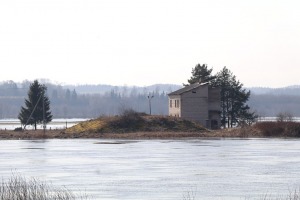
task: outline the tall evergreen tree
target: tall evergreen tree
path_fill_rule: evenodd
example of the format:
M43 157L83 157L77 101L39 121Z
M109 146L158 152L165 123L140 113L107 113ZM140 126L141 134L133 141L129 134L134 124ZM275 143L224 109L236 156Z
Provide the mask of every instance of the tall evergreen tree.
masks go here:
M30 85L28 93L28 99L25 99L25 107L22 106L19 114L18 117L23 125L34 125L36 131L37 125L38 124L42 124L45 119L45 123L52 121L52 115L50 109L50 101L47 95L46 96L46 91L47 89L45 85L42 85L36 80L31 84Z
M208 68L206 64L200 65L202 64L197 64L192 70L192 75L190 79L188 80L188 84L186 85L190 85L199 82L203 83L204 82L208 82L214 80L216 77L212 75L213 68L209 69Z
M215 81L214 79L213 86L220 87L221 91L221 123L223 127L232 127L236 125L241 125L245 123L249 124L254 121L256 117L254 113L250 111L250 107L246 103L249 99L250 95L250 91L243 89L243 84L239 82L230 70L225 67L217 74Z

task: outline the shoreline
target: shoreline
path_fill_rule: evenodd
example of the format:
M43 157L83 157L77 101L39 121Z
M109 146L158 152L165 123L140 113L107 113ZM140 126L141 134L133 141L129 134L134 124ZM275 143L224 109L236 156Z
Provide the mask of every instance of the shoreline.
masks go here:
M124 131L120 132L120 129L116 129L117 132L112 131L103 133L96 131L86 130L88 131L78 131L70 129L64 129L46 130L45 135L43 130L40 129L36 130L25 130L21 131L9 130L0 130L0 140L16 140L20 139L24 140L47 139L130 139L134 140L143 139L176 139L199 138L300 138L300 123L292 122L267 122L263 123L259 123L249 126L234 128L212 130L202 129L193 131L185 129L181 131L177 130L176 131L168 130L146 131L134 131L136 132Z
M147 140L156 139L201 139L205 138L209 139L226 138L275 138L282 138L284 137L268 136L264 136L256 133L252 130L245 130L241 128L237 128L233 129L223 129L210 131L192 132L174 132L170 131L144 132L115 133L90 133L86 132L78 133L66 133L65 129L51 130L46 130L45 135L43 130L28 130L22 131L4 130L0 130L0 140L28 140L51 139L118 139L139 140L143 139Z
M64 129L60 130L47 130L44 135L43 130L27 130L23 131L3 130L0 131L0 140L21 140L52 139L133 139L131 140L138 139L170 139L193 138L197 138L210 137L209 132L142 132L120 133L89 133L85 132L81 133L66 133Z

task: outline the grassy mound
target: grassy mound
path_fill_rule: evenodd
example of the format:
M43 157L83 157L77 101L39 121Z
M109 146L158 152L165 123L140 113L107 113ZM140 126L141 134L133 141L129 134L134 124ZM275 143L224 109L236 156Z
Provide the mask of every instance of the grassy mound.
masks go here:
M195 132L208 131L197 123L190 121L177 118L161 116L151 116L134 112L126 112L120 116L108 117L102 117L84 122L78 124L66 130L66 133L118 133L141 132Z

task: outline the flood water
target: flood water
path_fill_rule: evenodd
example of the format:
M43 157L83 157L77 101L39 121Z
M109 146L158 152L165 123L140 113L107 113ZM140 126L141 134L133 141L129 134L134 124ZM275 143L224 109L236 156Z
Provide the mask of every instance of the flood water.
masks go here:
M80 139L76 140L68 140L0 140L0 175L4 180L11 176L12 172L16 172L28 177L36 177L44 181L51 181L53 185L64 186L74 191L81 191L89 195L93 199L100 199L115 200L119 199L134 200L140 200L145 199L150 200L172 200L176 199L181 200L189 194L194 194L195 199L221 199L225 200L246 199L259 199L267 194L277 196L285 195L294 190L300 188L300 140L284 139L258 139L194 140L102 140L93 139L85 140Z
M83 121L87 121L89 119L83 118L73 118L69 119L54 119L50 122L47 124L46 128L47 130L52 129L65 129L69 127L73 126ZM0 119L0 130L13 130L17 128L24 127L24 125L22 125L19 119ZM30 125L28 125L26 126L27 130L34 129L34 126ZM41 124L40 123L37 127L37 129L43 129L43 125Z

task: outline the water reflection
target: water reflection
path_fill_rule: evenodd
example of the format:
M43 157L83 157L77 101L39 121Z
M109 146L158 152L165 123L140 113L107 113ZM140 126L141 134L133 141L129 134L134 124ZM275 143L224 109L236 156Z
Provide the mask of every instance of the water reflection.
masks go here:
M164 200L173 199L181 199L186 192L191 191L195 192L197 199L220 199L229 200L260 197L265 194L281 195L288 193L288 189L297 189L300 185L298 178L300 174L300 147L298 140L263 139L231 140L140 140L136 141L126 140L46 140L22 141L16 140L0 141L0 174L4 179L10 176L12 169L26 176L33 176L47 181L51 181L54 185L65 186L76 191L85 191L96 199L160 199Z

